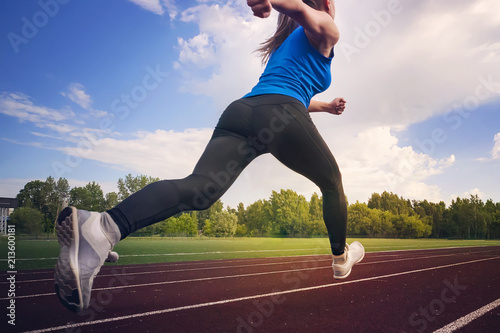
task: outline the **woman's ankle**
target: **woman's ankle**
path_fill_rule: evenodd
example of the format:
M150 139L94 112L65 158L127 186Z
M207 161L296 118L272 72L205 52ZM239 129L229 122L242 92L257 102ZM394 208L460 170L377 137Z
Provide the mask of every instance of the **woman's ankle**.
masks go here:
M101 212L101 227L106 237L110 242L113 248L121 239L121 234L120 230L118 226L107 212L103 212L102 214Z

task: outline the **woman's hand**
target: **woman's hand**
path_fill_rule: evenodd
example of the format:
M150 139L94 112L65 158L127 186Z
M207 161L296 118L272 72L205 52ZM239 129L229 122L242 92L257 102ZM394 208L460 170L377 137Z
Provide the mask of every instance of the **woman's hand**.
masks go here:
M254 16L261 18L265 18L269 17L271 13L272 7L270 0L247 0L247 4L252 10L254 14Z
M346 103L346 100L342 97L338 97L340 98L336 98L331 102L329 104L329 110L326 112L332 113L330 114L340 115L344 112Z
M336 115L340 115L344 112L346 103L346 102L345 98L339 97L328 103L328 102L317 101L315 100L311 100L308 110L310 112L325 112Z

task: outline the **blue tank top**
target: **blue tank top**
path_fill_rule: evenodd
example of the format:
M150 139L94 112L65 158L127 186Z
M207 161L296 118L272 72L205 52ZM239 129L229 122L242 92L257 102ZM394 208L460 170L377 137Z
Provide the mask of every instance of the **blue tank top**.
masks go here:
M275 50L271 55L267 65L256 86L245 97L269 94L279 94L294 97L303 103L307 109L314 94L315 95L326 90L331 85L331 63L333 56L333 50L331 57L326 57L310 44L303 27L299 26L295 31L291 33L278 49Z

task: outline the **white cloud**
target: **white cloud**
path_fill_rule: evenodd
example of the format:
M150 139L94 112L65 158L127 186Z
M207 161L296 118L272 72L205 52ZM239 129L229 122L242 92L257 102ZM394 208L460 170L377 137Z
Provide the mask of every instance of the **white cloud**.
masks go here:
M483 200L488 197L487 196L486 193L482 192L481 190L477 188L474 188L472 189L464 192L460 195L452 195L451 198L450 203L452 199L453 200L456 200L457 196L458 197L466 199L470 199L471 196L476 196L476 194L479 198L479 199Z
M481 59L480 61L487 63L500 63L500 42L489 42L480 45L471 50L474 53L478 54Z
M178 9L176 5L174 0L128 0L144 9L158 15L162 15L167 11L170 18L174 19L178 13Z
M484 47L496 42L500 25L497 12L500 8L500 2L492 0L479 0L457 3L452 6L439 2L423 1L416 3L401 1L402 13L392 16L385 28L378 24L380 33L368 36L369 28L377 25L377 19L370 12L378 13L386 9L386 1L373 2L366 8L366 2L356 1L338 3L338 15L341 20L341 44L336 48L337 56L334 62L334 82L343 93L350 97L350 106L360 113L360 122L379 123L402 127L448 112L455 103L463 103L465 97L475 94L480 78L492 75L496 80L500 79L500 66L493 66L489 63L482 62L492 51ZM359 53L350 57L342 51L342 42L358 47ZM490 94L480 102L486 103L499 96L496 94ZM367 46L360 44L362 32L370 42ZM486 11L477 8L488 8L492 10ZM361 14L356 14L362 8Z
M41 142L22 142L14 139L6 138L2 138L3 141L9 142L15 144L24 146L28 146L40 148L44 148Z
M185 78L184 90L194 94L204 95L213 98L218 109L223 109L233 100L242 96L249 91L257 81L262 69L261 62L254 52L260 43L272 33L276 24L276 13L273 14L273 19L263 20L252 17L251 12L247 7L245 2L237 1L228 1L222 5L216 4L209 5L205 4L187 9L180 14L180 20L197 24L200 31L198 35L192 37L189 42L202 47L181 48L178 62L175 67L182 72ZM205 66L211 66L211 74L207 77L200 74L200 63ZM183 41L182 47L187 42Z
M114 192L118 192L117 182L110 182L96 181L96 183L100 186L102 191L103 191L104 197L107 193ZM67 180L69 184L70 188L79 187L84 187L88 184L92 182L93 181L85 180L75 179L69 178L71 179L67 179Z
M490 153L490 157L485 157L477 158L477 161L484 162L488 162L493 160L500 159L500 132L496 134L495 135L493 139L493 148L492 148Z
M102 118L110 115L109 114L107 111L106 111L94 109L90 109L90 116L93 117L98 118Z
M72 101L78 105L85 109L89 109L92 103L92 100L90 96L85 92L85 88L82 84L78 83L71 83L68 89L69 91L68 93L64 92L60 93L64 96L67 97Z
M20 191L21 190L22 190L27 183L34 180L35 179L29 179L7 178L0 178L0 197L2 197L15 198Z
M163 0L163 5L167 10L171 19L174 19L177 15L179 11L176 5L174 0Z
M110 114L107 112L102 110L94 109L92 106L93 101L90 95L86 93L84 84L79 83L71 83L68 88L68 92L61 92L61 95L68 98L75 103L84 109L89 113L85 114L81 114L81 116L86 118L90 117L95 118L102 118L107 116Z
M336 153L339 159L347 195L350 201L365 201L372 193L387 190L404 194L407 198L418 199L441 200L438 186L424 184L429 176L438 174L454 163L454 156L440 160L434 159L427 155L417 153L410 147L399 147L397 138L391 134L388 127L381 127L371 129L359 134L353 141L345 143ZM108 138L94 141L90 146L85 144L61 149L67 154L102 162L123 170L145 174L166 179L174 179L183 178L191 172L210 138L213 129L189 129L182 132L158 130L154 132L139 132L132 139L123 140ZM234 206L240 201L248 204L260 198L267 198L274 189L291 188L308 197L319 190L312 182L288 169L271 156L267 155L256 159L242 174L223 199L225 203Z
M154 13L154 14L163 15L164 11L162 6L160 2L160 0L128 0L130 1L144 9Z
M79 136L77 145L69 147L58 148L69 155L80 157L105 163L119 169L132 171L157 177L170 179L175 178L183 178L191 172L209 140L213 129L188 129L182 132L158 130L151 132L137 132L132 139L96 138L88 140L83 136Z
M58 110L36 105L32 102L29 96L18 93L10 93L4 92L0 94L0 113L16 118L22 122L29 122L41 128L49 128L61 133L65 133L73 129L70 125L64 125L62 122L70 120L75 116L74 112L67 108Z
M211 65L215 64L216 58L214 52L213 43L209 40L209 36L205 32L186 41L182 38L178 37L178 43L180 48L179 61L182 64L191 63L201 68L204 68Z
M335 144L330 144L338 160L342 172L347 195L355 200L364 201L374 192L391 191L412 199L439 199L440 192L438 187L426 184L425 181L431 176L441 173L455 162L455 157L452 155L447 158L437 160L426 154L418 153L410 146L400 147L397 139L391 132L389 127L373 127L358 134L355 138ZM331 137L330 142L339 142L332 137L343 137L349 130L336 129L334 134L325 136Z
M55 131L61 134L66 134L74 131L77 128L74 126L69 124L59 123L46 123L44 127Z
M38 138L36 142L21 141L4 137L4 140L15 144L33 146L48 149L58 149L50 145L46 139L62 141L72 145L77 144L89 138L103 138L109 136L114 136L117 134L110 131L92 128L88 128L83 120L92 117L92 119L101 118L109 115L108 112L94 109L88 106L87 114L82 114L77 119L74 112L68 106L58 110L35 104L29 96L19 93L14 93L2 92L0 95L0 113L17 119L21 122L28 122L45 131L31 131L31 134ZM80 103L91 100L90 96L85 94L79 85L72 85L68 97L73 98Z
M497 133L494 138L494 146L491 153L493 159L499 159L500 157L500 133Z

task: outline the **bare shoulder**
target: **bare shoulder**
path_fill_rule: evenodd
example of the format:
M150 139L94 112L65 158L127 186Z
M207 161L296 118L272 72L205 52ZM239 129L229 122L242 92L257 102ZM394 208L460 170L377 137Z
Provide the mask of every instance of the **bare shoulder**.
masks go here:
M319 52L328 57L330 54L332 49L337 43L339 41L340 35L339 29L333 19L327 14L322 12L317 12L320 14L317 16L323 16L325 22L317 21L315 26L311 27L306 25L302 25L308 38L310 42Z
M295 8L289 8L290 10L284 13L293 19L304 28L306 34L312 45L318 49L323 54L327 56L329 55L332 48L338 42L340 34L336 24L332 15L325 11L314 9L301 1L297 1Z

